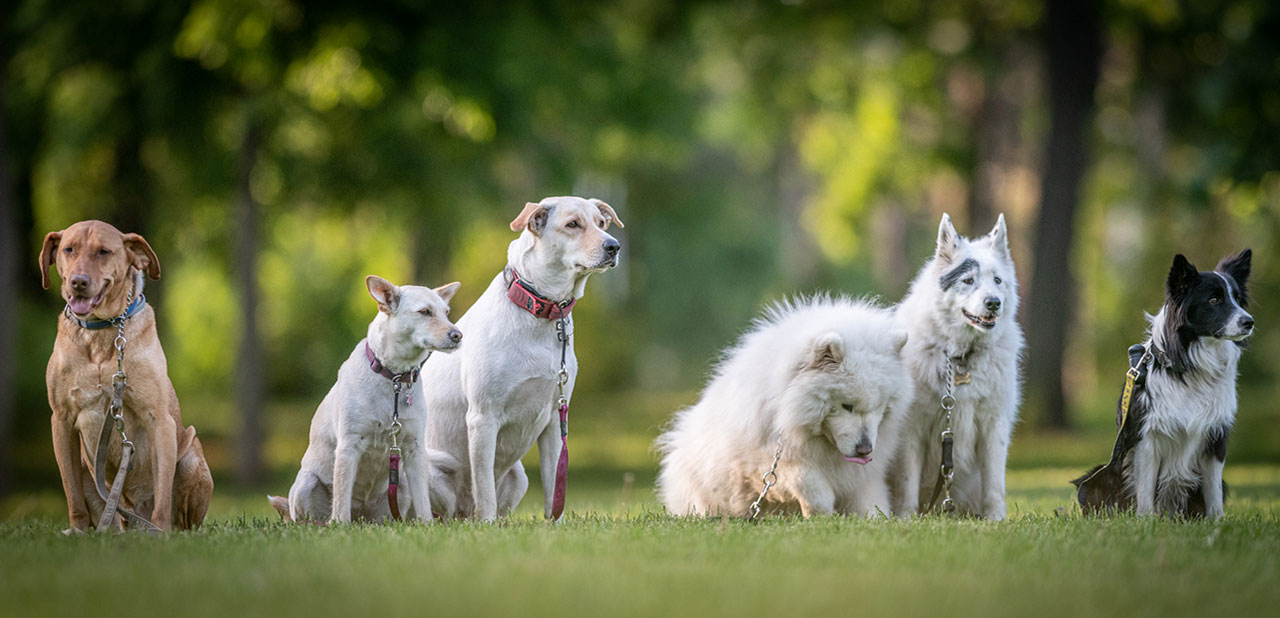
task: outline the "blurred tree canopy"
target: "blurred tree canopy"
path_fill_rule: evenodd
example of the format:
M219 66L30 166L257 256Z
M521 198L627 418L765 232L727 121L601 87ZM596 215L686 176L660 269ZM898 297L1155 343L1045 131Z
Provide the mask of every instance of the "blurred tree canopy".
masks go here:
M566 192L601 197L625 219L623 267L593 280L578 320L582 391L689 390L699 386L711 360L769 299L823 289L898 299L917 266L930 255L938 218L949 211L964 231L981 235L1001 211L1009 218L1024 294L1029 290L1052 107L1044 40L1048 11L1035 0L668 2L664 1L475 3L234 0L92 2L17 0L0 9L0 115L3 293L17 303L0 304L0 321L17 342L0 353L0 440L33 441L44 429L43 366L61 301L40 289L31 266L44 233L88 217L148 236L164 267L164 280L149 288L178 394L228 395L243 409L266 397L318 400L376 309L361 284L365 273L430 285L463 281L455 306L465 310L504 264L508 222L526 201ZM1066 259L1079 291L1066 324L1046 324L1023 312L1028 329L1059 328L1066 338L1062 369L1031 384L1033 394L1058 380L1073 418L1110 415L1093 407L1122 371L1124 346L1140 338L1174 251L1207 268L1226 252L1253 246L1260 335L1245 362L1244 381L1273 394L1280 339L1266 336L1280 271L1276 236L1280 196L1280 6L1267 0L1109 0L1095 4L1100 28L1096 86L1081 122L1082 168ZM1040 419L1042 402L1032 398L1023 417Z

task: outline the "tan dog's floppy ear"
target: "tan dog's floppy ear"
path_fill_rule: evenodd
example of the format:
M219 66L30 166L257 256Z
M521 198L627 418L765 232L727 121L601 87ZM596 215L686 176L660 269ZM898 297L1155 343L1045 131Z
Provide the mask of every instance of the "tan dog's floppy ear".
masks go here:
M58 248L62 235L62 231L51 232L46 235L39 258L39 263L42 280L42 285L43 289L49 289L50 285L50 279L48 269L55 265L55 252Z
M601 212L606 216L607 220L604 227L607 229L610 223L614 223L620 228L625 228L624 224L610 205L599 199L591 198L589 201L596 205Z
M545 206L539 203L529 202L525 206L521 213L510 223L510 229L515 232L520 232L527 229L535 235L540 235L546 224L549 214L549 209Z
M379 310L390 315L396 308L400 299L400 293L399 288L387 280L375 275L368 275L366 278L366 285L370 294L378 304Z
M453 282L434 289L435 292L448 304L460 287L460 282Z
M130 233L121 236L125 249L130 252L132 266L145 273L150 279L157 280L161 278L161 269L156 255L145 239L140 234Z

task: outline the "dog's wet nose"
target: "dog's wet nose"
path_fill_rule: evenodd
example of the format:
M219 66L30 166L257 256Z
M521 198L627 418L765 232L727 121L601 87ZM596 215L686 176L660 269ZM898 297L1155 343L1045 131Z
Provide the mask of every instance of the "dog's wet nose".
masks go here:
M1002 304L1002 302L999 298L995 297L987 297L984 301L985 306L989 311L994 312L999 310Z
M855 455L859 457L866 457L872 453L874 448L871 442L867 439L863 438L855 445Z
M448 338L455 344L460 342L462 338L462 335L461 331L457 329L452 329L448 334Z
M606 253L611 256L616 256L620 250L620 243L615 239L609 239L604 243L603 248Z
M1252 316L1248 316L1240 319L1240 327L1244 330L1248 331L1253 329L1255 322L1254 318Z
M77 292L82 292L88 289L91 282L89 275L78 274L76 275L72 275L70 279L70 286Z

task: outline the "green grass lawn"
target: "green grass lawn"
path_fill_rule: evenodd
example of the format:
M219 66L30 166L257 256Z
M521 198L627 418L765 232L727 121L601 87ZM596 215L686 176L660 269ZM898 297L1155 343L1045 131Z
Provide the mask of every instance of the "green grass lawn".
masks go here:
M1000 523L927 517L910 521L837 518L692 521L667 517L653 500L651 471L637 473L607 468L577 470L570 488L570 515L558 526L541 521L537 483L513 519L497 524L302 526L279 523L261 495L219 491L207 524L197 532L154 537L133 534L63 537L62 496L45 491L6 502L0 516L0 595L6 616L143 615L218 616L412 615L539 616L739 616L748 615L917 616L1067 616L1272 615L1280 597L1280 466L1228 466L1233 491L1225 521L1182 522L1132 518L1085 519L1076 514L1066 482L1076 468L1013 469L1009 474L1010 520Z

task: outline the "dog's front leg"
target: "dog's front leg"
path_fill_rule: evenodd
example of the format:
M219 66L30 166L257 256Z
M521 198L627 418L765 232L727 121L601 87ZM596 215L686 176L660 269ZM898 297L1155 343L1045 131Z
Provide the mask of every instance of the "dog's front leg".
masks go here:
M979 428L980 443L976 453L980 460L979 465L982 476L982 513L984 517L993 521L1003 520L1006 516L1006 469L1008 444L1007 431L1000 422L995 422L992 427Z
M883 475L879 475L864 482L855 492L851 500L853 514L869 518L888 516L890 512L890 494L888 485Z
M1225 461L1219 459L1213 454L1206 454L1201 457L1200 465L1202 490L1205 506L1205 517L1211 519L1218 519L1224 515L1224 503L1222 475Z
M79 436L72 424L62 422L56 412L51 419L53 444L55 457L60 474L68 507L70 527L66 532L83 532L94 526L85 499L81 474L83 466L80 453Z
M798 481L797 493L802 514L806 518L816 515L827 515L835 512L835 494L833 488L824 476L811 470L800 474Z
M558 416L554 412L550 415L551 419L538 438L540 477L544 491L544 515L547 519L552 517L552 513L557 467L562 447L559 422Z
M915 436L909 434L900 447L893 465L893 469L888 473L892 475L894 488L892 509L895 515L905 518L909 518L918 512L920 497L920 480L922 472L921 443Z
M468 444L475 518L481 521L492 521L496 519L497 511L495 461L498 425L484 414L469 410L466 417L468 436Z
M177 465L177 427L172 416L167 413L150 414L148 429L152 452L154 499L154 505L150 520L161 530L169 530L171 526L173 486Z
M405 450L407 458L405 463L409 473L408 479L411 495L411 503L417 519L424 523L433 523L432 506L430 496L430 467L426 448L418 447Z
M353 436L341 435L338 440L334 455L334 462L332 496L332 505L330 515L330 522L349 523L352 518L352 498L359 460L359 452L353 441L359 439Z
M1154 515L1154 509L1157 479L1157 464L1155 456L1155 449L1152 439L1148 436L1144 436L1135 448L1132 463L1133 486L1135 497L1135 509L1137 514L1141 516Z

